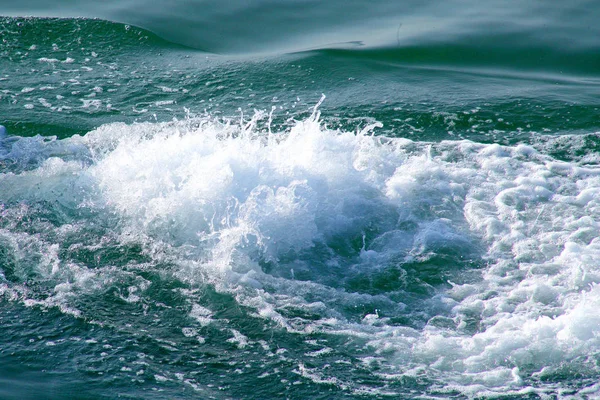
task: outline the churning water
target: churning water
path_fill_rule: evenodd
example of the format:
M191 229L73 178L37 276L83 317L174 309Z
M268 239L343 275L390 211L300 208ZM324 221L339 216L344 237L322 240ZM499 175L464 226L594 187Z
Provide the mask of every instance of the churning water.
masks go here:
M244 3L176 2L167 10L147 2L68 5L30 2L17 6L0 6L0 58L0 187L0 399L192 398L243 399L290 398L593 398L600 395L600 44L596 20L600 11L592 1L566 6L452 3L442 7L434 4L271 2Z

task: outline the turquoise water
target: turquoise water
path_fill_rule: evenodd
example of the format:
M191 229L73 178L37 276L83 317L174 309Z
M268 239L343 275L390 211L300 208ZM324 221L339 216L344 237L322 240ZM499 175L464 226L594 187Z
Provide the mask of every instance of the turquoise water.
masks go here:
M362 2L263 1L249 2L175 1L166 6L143 0L93 2L25 1L0 7L0 135L0 399L99 399L440 398L575 399L600 397L600 27L600 9L592 0L566 3L532 2Z

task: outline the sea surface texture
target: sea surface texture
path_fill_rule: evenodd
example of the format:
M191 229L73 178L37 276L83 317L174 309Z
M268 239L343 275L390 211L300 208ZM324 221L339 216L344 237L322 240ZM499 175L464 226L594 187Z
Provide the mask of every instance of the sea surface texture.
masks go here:
M0 125L0 220L0 399L591 399L600 397L600 5L598 1L352 0L175 0L167 2L144 0L19 0L0 3Z

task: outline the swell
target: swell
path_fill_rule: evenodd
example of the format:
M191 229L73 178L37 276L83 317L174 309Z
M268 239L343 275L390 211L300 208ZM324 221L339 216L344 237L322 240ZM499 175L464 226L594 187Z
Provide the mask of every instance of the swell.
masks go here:
M161 26L146 28L143 20L137 25L96 18L14 17L0 17L0 33L3 38L1 53L9 57L11 50L27 51L31 45L49 45L58 44L62 50L80 47L100 47L124 51L155 49L176 50L236 55L258 59L275 57L287 54L318 54L359 61L364 60L375 61L387 66L457 67L463 69L509 70L523 72L545 72L553 75L551 79L567 80L571 77L583 84L599 85L598 72L600 68L600 45L592 40L573 38L567 46L561 41L543 40L532 30L497 30L490 33L474 30L467 34L457 34L448 27L448 32L432 33L417 37L403 37L400 22L397 33L390 28L381 40L360 40L369 36L359 30L353 35L345 35L340 37L357 39L328 42L311 36L306 32L298 31L287 45L276 45L278 32L271 32L274 37L264 38L251 44L252 35L239 45L226 44L243 40L236 37L236 29L222 34L217 44L210 33L195 32L186 26L185 32L190 31L188 37L180 37L170 30ZM176 25L181 27L190 21L171 21L171 26Z
M359 43L371 49L400 45L408 49L422 46L459 47L459 52L475 47L504 53L504 49L526 49L521 54L542 63L556 51L567 56L586 52L592 55L598 52L597 6L590 0L581 0L567 4L547 4L532 2L516 7L503 1L490 1L485 4L471 0L452 0L443 4L431 1L379 2L366 5L361 1L333 2L324 3L310 0L277 2L260 0L251 3L239 0L229 2L176 0L166 9L146 0L133 0L125 3L114 0L108 0L100 6L91 0L81 0L76 6L55 0L43 2L29 0L25 3L0 6L0 13L19 15L95 17L139 26L169 41L194 48L224 54L279 54L292 52L307 48L339 47L341 43ZM484 52L480 55L491 58L488 62L495 63L498 56ZM594 65L583 67L592 71Z
M323 48L308 51L328 57L337 57L350 60L378 62L382 65L397 66L450 67L457 67L461 69L511 71L548 73L553 75L549 79L561 81L570 80L588 85L599 86L598 72L600 68L600 48L578 48L543 45L512 45L523 40L517 37L493 37L474 39L467 38L456 42L444 42L424 43L397 47L363 48L358 44L352 44L353 48Z
M152 32L132 25L93 18L12 17L0 17L0 35L3 39L0 49L0 54L7 57L13 56L16 51L29 51L32 47L53 46L59 53L86 47L95 48L111 49L116 52L127 50L139 50L151 48L180 50L189 48L183 45L166 40Z

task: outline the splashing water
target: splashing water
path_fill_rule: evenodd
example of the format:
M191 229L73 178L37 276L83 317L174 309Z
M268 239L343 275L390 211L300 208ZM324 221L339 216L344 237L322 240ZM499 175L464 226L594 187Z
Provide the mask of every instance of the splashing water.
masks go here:
M61 140L50 138L1 137L0 293L8 300L69 315L129 335L137 329L147 330L147 336L180 350L228 346L228 361L244 358L263 364L262 378L290 388L297 379L355 394L415 394L476 396L554 394L567 373L581 378L569 394L597 393L599 318L595 311L600 305L599 168L555 160L526 145L507 147L463 141L432 143L371 135L372 126L356 134L323 127L316 107L313 115L282 132L272 132L265 113L237 122L205 117L167 123L107 124L85 135ZM151 366L155 379L202 387L202 377L190 378L188 365L168 366L156 361ZM130 322L120 321L113 308L121 314L137 310ZM166 333L174 325L180 336Z

